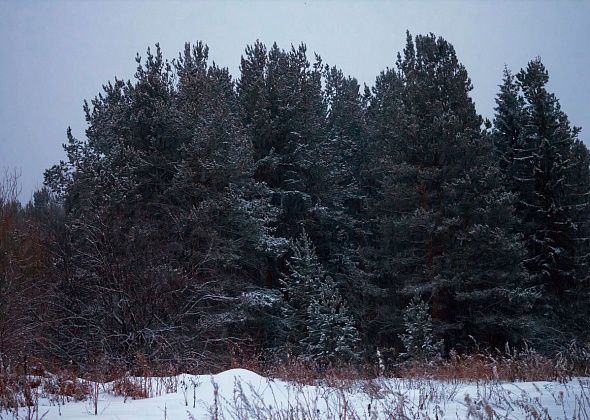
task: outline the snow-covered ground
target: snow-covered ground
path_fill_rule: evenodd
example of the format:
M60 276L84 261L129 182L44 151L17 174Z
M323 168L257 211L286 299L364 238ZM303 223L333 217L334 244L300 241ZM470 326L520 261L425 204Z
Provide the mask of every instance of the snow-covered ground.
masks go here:
M233 369L214 375L185 375L169 378L138 378L134 380L138 386L149 390L151 398L133 399L113 395L113 383L89 386L98 391L98 397L76 402L45 396L39 396L39 410L30 418L57 419L87 419L94 416L95 404L99 417L111 419L334 419L419 419L527 419L588 419L590 415L590 378L578 378L565 383L549 382L489 383L454 383L435 380L383 379L324 385L299 385L279 380L268 379L250 371L242 369ZM20 409L18 418L27 418L27 409ZM11 418L15 415L2 412L0 418Z

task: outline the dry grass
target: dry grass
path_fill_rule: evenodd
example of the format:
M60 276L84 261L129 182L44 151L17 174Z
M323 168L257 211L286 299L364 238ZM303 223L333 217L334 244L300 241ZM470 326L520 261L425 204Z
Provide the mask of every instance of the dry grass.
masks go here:
M301 385L317 385L333 390L332 414L352 418L362 413L354 413L347 399L353 388L370 397L374 408L378 401L382 411L398 418L419 412L434 401L443 401L454 397L455 384L474 382L490 389L502 381L556 381L565 383L575 377L590 376L590 348L571 345L568 349L551 357L545 356L530 348L463 354L452 352L448 358L432 362L413 362L397 363L393 360L379 366L348 366L318 365L292 356L280 363L266 363L261 356L251 351L232 350L228 367L248 369L269 378L285 380L302 390ZM135 367L127 370L104 363L83 373L76 369L52 367L48 371L39 361L27 360L10 363L4 359L0 365L0 413L22 413L25 408L27 418L42 418L38 410L38 398L43 397L60 406L71 401L98 401L97 390L128 399L148 398L181 391L187 407L196 405L198 383L191 382L180 374L181 368L163 365L155 368L139 355ZM398 389L392 389L384 377L398 377L401 383L418 387L417 407ZM325 406L327 401L318 401L318 397L300 394L296 405L301 414L321 404ZM222 405L239 413L246 403L243 391L238 390L241 400L221 401L217 396L218 412ZM494 415L485 399L465 400L466 406L477 408L486 419ZM248 401L257 407L257 414L270 414L271 407L265 407L266 401ZM533 415L541 410L533 401L523 400L520 404ZM585 394L578 407L586 413L590 405L590 399ZM217 418L224 418L219 411ZM369 406L368 419L372 415Z
M449 358L432 363L412 362L396 365L391 372L396 376L404 378L430 378L451 381L550 381L565 382L576 376L590 376L590 359L588 349L582 349L572 346L567 350L550 357L543 355L528 347L521 349L511 349L507 347L504 351L486 352L460 355L452 351Z
M256 368L251 370L268 377L282 379L310 386L320 381L325 384L337 386L361 379L365 380L382 376L412 379L433 379L447 381L489 382L494 381L550 381L565 382L575 377L590 377L590 347L571 344L567 349L550 357L542 354L527 346L520 349L512 349L507 346L502 350L484 351L468 354L460 354L452 350L448 358L431 361L418 361L398 362L394 359L380 366L370 365L319 365L294 357L288 357L286 361L280 363L267 365L255 364Z
M235 380L233 392L227 398L220 395L215 386L213 402L209 407L209 418L214 420L237 419L301 420L340 419L344 420L379 419L420 419L463 418L487 420L517 418L525 420L581 420L590 418L590 397L585 389L587 382L582 379L564 384L556 390L553 382L527 391L517 386L505 388L500 381L488 381L477 384L470 384L418 377L391 380L381 378L358 381L354 390L344 386L324 386L308 387L292 382L288 389L288 400L281 399L267 386L264 393L248 384ZM563 409L562 413L555 413L555 407Z
M49 395L53 395L56 398L61 398L62 402L77 401L82 401L87 399L91 393L91 387L88 381L80 378L76 375L74 371L68 370L64 370L44 378L43 379L44 392Z
M112 394L115 396L119 396L124 397L125 400L129 398L134 399L142 399L150 397L150 392L146 388L145 384L139 383L126 376L124 376L119 379L115 380L112 384Z

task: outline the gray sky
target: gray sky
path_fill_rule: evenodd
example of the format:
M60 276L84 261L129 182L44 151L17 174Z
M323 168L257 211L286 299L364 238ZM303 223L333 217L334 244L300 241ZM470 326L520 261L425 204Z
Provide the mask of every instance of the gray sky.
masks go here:
M127 79L133 76L135 66L134 55L159 41L166 58L175 58L186 41L203 40L210 48L210 58L220 65L229 67L234 76L238 76L240 57L246 45L259 39L269 45L275 40L283 49L303 41L311 52L318 52L327 63L336 65L370 86L381 69L393 66L396 54L404 45L406 28L414 34L433 32L453 43L474 84L473 96L480 114L491 118L504 63L516 72L535 56L541 56L550 74L550 88L556 93L573 124L586 127L581 138L590 143L590 1L563 2L524 1L378 2L316 1L229 2L67 1L0 1L0 168L19 168L22 172L22 200L26 202L42 183L42 171L65 157L61 147L67 126L71 126L76 137L83 137L85 125L82 109L83 100L93 98L101 89L102 84L117 77Z

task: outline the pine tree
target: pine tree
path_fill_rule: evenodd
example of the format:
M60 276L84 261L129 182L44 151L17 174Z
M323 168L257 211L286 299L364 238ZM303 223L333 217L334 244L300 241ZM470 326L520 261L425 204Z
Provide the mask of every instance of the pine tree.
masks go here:
M72 353L63 355L79 362L98 354L121 357L128 363L138 351L153 358L178 357L208 348L215 353L214 347L205 344L211 337L219 344L233 336L247 336L243 314L237 304L243 291L255 288L256 258L259 252L266 252L273 232L267 227L276 214L264 186L251 181L252 143L241 125L235 87L228 70L207 63L208 48L200 43L192 47L187 44L184 53L171 64L164 60L159 47L143 61L138 57L138 68L133 82L116 81L105 86L105 91L85 106L88 127L85 140L77 140L68 131L67 160L46 172L46 183L65 200L73 269L68 271L62 289L67 310L63 327L56 339Z
M523 170L527 163L526 155L531 153L523 147L524 106L523 99L519 92L519 88L514 76L509 69L504 68L503 81L496 99L494 126L492 137L494 141L495 151L498 161L499 167L506 176L506 180L509 191L517 192L518 188L523 186L523 182L516 182L516 178L523 180L526 176Z
M241 77L238 83L238 90L242 113L242 120L252 139L256 161L255 180L266 183L274 191L274 202L281 210L276 233L287 238L297 237L297 227L313 204L322 176L322 168L315 159L324 135L324 125L326 109L322 94L321 77L321 62L319 58L313 66L308 60L305 44L285 52L275 44L269 51L260 42L248 48L241 64Z
M268 51L265 46L258 42L248 48L241 64L241 76L238 87L243 123L253 138L256 180L266 183L273 192L273 202L280 210L276 225L276 232L288 238L294 238L300 226L304 226L315 246L316 253L324 268L343 290L366 290L365 275L358 249L363 233L359 217L365 202L357 181L359 169L360 149L365 130L364 115L366 104L359 92L360 87L355 79L345 77L338 69L324 65L318 55L313 66L308 62L304 45L286 52L275 45ZM284 265L282 256L268 258L267 267L270 286ZM366 308L364 294L349 293L347 297L359 319Z
M393 335L401 333L400 308L408 297L417 296L431 301L435 334L456 346L469 345L469 334L484 344L500 346L506 341L518 342L526 335L528 322L526 316L533 293L518 263L523 251L521 239L509 229L515 222L512 205L514 197L503 189L500 173L493 160L491 139L481 128L482 123L468 94L472 87L466 71L458 61L453 47L446 41L433 35L412 38L409 34L403 56L398 55L397 71L389 70L381 74L376 83L370 109L373 139L371 168L376 186L373 193L375 240L370 250L379 276L377 284L388 292L381 305L380 331ZM494 258L485 255L486 251L493 252Z
M253 166L253 177L256 182L263 184L268 188L269 203L276 208L275 221L271 226L275 237L291 239L297 237L300 224L305 221L311 208L317 203L317 189L321 184L321 166L316 158L323 135L325 108L322 96L320 64L311 65L307 58L307 52L304 44L285 52L275 44L268 50L260 41L248 47L240 65L241 75L237 83L237 90L242 124L252 142L254 159ZM267 249L275 249L258 259L259 275L267 287L274 288L279 287L281 277L284 273L286 254L285 241L279 242L270 240Z
M366 98L361 95L359 83L353 78L344 76L341 70L327 65L323 66L324 98L328 111L325 123L325 136L318 148L316 159L323 170L322 181L317 191L317 204L311 208L305 221L305 227L313 241L317 254L324 268L340 289L354 316L359 322L359 331L366 331L369 303L373 293L364 259L359 250L366 234L363 221L366 205L366 198L359 182L364 145L367 130L365 118L366 110Z
M589 186L587 149L578 139L579 128L572 128L555 95L548 92L546 88L549 78L548 73L540 59L535 59L516 75L516 81L507 70L497 100L494 134L496 141L496 149L503 158L503 170L507 186L517 195L516 210L522 222L519 229L526 239L527 253L524 262L533 282L542 292L536 303L536 310L546 319L536 325L538 329L563 330L560 324L580 324L571 320L574 313L567 308L580 307L575 304L584 288L588 255L587 215ZM548 340L542 340L539 345L548 349L559 347L563 337L554 343Z

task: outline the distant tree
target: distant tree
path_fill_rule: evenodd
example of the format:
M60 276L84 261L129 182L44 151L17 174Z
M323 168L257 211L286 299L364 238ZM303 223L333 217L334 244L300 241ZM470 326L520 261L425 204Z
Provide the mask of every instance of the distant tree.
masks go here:
M43 323L47 310L47 303L52 294L51 279L52 270L50 248L46 246L44 231L41 223L22 207L18 199L20 193L19 172L6 170L0 177L0 353L2 366L5 370L13 363L19 363L31 356L45 356L37 344L43 341Z

